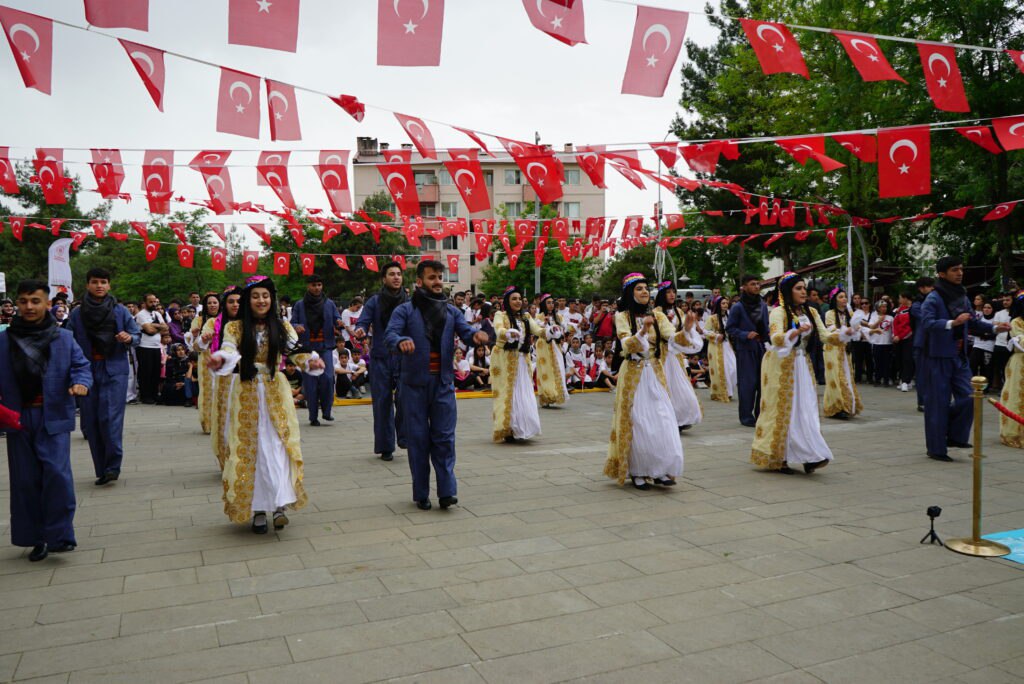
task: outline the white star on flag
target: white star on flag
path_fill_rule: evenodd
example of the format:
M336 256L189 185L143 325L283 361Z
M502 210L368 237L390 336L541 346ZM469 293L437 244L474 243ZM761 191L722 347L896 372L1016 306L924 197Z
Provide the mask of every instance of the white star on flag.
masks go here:
M258 12L269 13L269 8L273 3L266 0L256 0L258 5L259 5Z
M873 54L868 56L868 59L874 62L878 62L879 60L878 56Z
M245 109L244 105L239 104L237 105L236 106L236 112L240 114L244 113Z
M656 65L659 60L653 55L651 55L647 57L647 66L652 68L656 66Z
M404 26L406 34L412 33L415 34L415 30L418 25L414 24L411 20L406 24Z
M909 170L909 168L906 164L902 164L899 168L900 173L906 175L904 174L908 174Z
M27 52L23 51L21 51L21 55L23 60L27 62L30 61L30 56Z
M772 46L777 52L781 52L784 50L784 46L781 44L773 44Z
M556 16L551 22L553 29L557 29L562 28L563 17Z
M938 83L939 87L943 88L947 87L947 81L944 79L939 78Z

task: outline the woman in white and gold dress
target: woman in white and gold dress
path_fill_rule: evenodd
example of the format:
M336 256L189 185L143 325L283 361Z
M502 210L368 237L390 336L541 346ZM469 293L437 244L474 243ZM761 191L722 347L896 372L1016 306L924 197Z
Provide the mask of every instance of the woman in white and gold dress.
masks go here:
M676 342L675 335L663 339L660 357L663 365L667 385L674 410L679 430L685 430L701 422L703 414L701 406L689 377L687 355L700 353L703 346L696 315L683 312L676 304L676 289L669 280L659 284L654 300L654 311L663 314L674 329L675 333L685 332L681 342Z
M791 272L783 275L779 282L779 304L769 315L770 347L762 361L762 404L751 452L751 461L755 466L788 474L795 472L787 464L802 465L805 472L809 474L833 461L833 454L821 435L818 400L807 344L810 337L816 335L824 344L841 345L839 332L829 333L814 307L807 306L807 286L799 275Z
M826 417L842 420L846 420L862 411L863 405L856 385L850 356L847 352L846 343L860 340L863 334L860 329L851 327L852 312L849 307L847 293L838 287L830 293L829 310L825 315L825 326L829 333L838 333L843 345L826 345L824 349L826 384L823 409Z
M729 302L725 297L719 296L709 303L709 313L705 328L705 336L708 341L708 366L710 381L710 397L712 401L729 403L736 394L737 380L736 356L726 332L726 327L728 320Z
M1024 289L1016 294L1010 307L1011 325L1008 337L1011 355L1005 370L1005 380L1001 396L1001 403L1018 415L1024 415ZM1024 426L1003 414L1000 418L1000 437L1003 444L1011 447L1024 448Z
M569 394L566 379L565 359L560 346L567 332L564 323L557 312L555 299L549 294L543 294L539 303L539 313L537 322L545 328L546 340L538 340L535 346L537 361L537 384L539 403L545 408L554 405L567 403Z
M197 376L199 380L199 388L197 404L201 428L204 434L211 434L213 408L215 403L214 386L214 377L207 367L210 351L202 343L202 331L205 325L216 318L220 310L220 300L216 292L209 292L202 298L201 311L194 317L190 330L191 348L198 353L198 363Z
M264 276L250 277L242 293L240 319L226 324L222 347L210 356L209 367L223 377L237 369L239 376L232 389L229 410L228 455L222 473L224 510L231 521L241 523L251 520L253 533L264 534L268 531L268 513L272 512L274 530L280 530L289 522L284 509L300 509L308 502L303 485L303 467L297 418L289 384L279 367L282 357L288 357L307 373L317 376L323 372L324 363L316 354L296 353L297 335L289 323L279 317L274 283Z
M533 374L530 361L531 335L541 342L546 341L546 331L526 312L526 303L520 289L512 285L504 291L503 310L496 313L493 322L497 340L491 355L491 374L493 397L492 417L493 423L493 442L510 442L529 439L541 433L541 425L533 385Z
M213 452L222 472L228 454L228 415L231 392L238 374L232 373L223 377L209 370L208 365L210 355L219 350L224 338L224 330L228 323L238 319L242 287L230 286L221 295L219 313L204 324L199 338L193 344L203 351L206 357L207 370L212 377L212 395L210 411L210 432Z
M683 449L665 375L662 356L664 340L672 340L681 345L688 337L685 331L676 331L663 313L651 311L651 296L645 277L637 272L625 276L615 319L616 331L623 359L617 380L614 413L604 474L623 485L628 478L637 489L649 489L652 483L671 487L683 471Z

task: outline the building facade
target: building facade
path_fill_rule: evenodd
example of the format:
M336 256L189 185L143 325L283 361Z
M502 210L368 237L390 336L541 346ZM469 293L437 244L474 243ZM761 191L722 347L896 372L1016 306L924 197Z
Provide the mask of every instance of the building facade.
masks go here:
M412 161L421 215L425 218L435 217L475 219L524 218L529 204L536 202L536 194L515 163L502 152L502 157L496 160L481 154L480 161L492 210L469 214L454 181L440 160L423 159L408 143L401 148L412 150ZM605 216L605 190L594 186L573 159L575 152L571 143L558 152L565 168L565 182L562 199L553 205L559 216L582 221L588 216ZM471 238L448 237L440 242L424 235L420 252L444 262L451 254L459 254L459 273L446 273L446 279L453 289L475 292L482 278L484 263L478 263L475 257L476 247ZM357 154L353 161L353 197L355 207L360 208L368 197L381 192L388 194L382 177L375 166L384 162L383 153L389 149L388 143L378 143L376 138L360 137L357 141Z

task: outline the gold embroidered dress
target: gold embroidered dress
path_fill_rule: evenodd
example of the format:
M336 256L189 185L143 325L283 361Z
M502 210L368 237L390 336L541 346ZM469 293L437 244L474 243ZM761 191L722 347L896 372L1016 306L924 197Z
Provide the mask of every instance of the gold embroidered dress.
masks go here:
M509 436L519 439L527 439L540 434L541 429L539 415L533 391L532 372L529 355L520 351L518 347L526 336L533 335L540 342L545 340L545 330L527 313L523 315L526 328L514 326L505 312L499 311L494 315L493 324L496 335L496 342L491 355L491 375L493 398L492 413L493 429L492 440L499 443ZM507 350L505 345L512 342L517 345L517 349Z
M565 360L560 347L566 330L558 314L554 314L543 323L547 340L538 339L536 345L537 367L536 371L538 394L541 405L565 404L568 400L568 390L566 382Z
M290 387L283 373L278 369L271 379L267 362L267 343L264 335L258 332L255 364L259 374L252 380L235 379L230 395L228 410L227 455L222 474L224 511L233 522L244 523L250 520L255 511L273 511L283 507L298 509L306 506L307 498L303 485L303 462L300 447L300 433ZM226 324L221 348L214 354L224 359L224 364L217 372L225 380L238 363L242 329L242 321L232 321ZM298 365L304 368L312 356L304 353L289 356ZM281 321L292 344L297 340L297 335L288 321Z
M195 317L190 330L193 350L198 352L197 373L199 388L197 402L200 423L203 434L211 434L212 426L212 415L214 402L214 376L207 368L207 363L210 357L209 349L201 344L201 335L209 325L212 332L211 324L214 318L209 319L206 324L200 325L203 319L199 316Z
M685 320L675 309L665 310L661 307L655 307L654 312L663 314L673 328L674 332L672 337L662 339L660 356L669 393L678 427L698 425L702 421L703 411L687 371L688 365L687 355L700 353L703 346L703 340L697 332L697 324L689 331L684 330ZM682 332L682 342L675 341Z
M833 461L833 455L821 435L816 387L810 357L806 352L806 341L811 331L790 340L786 311L782 305L772 310L769 316L770 347L762 360L762 374L761 407L751 451L751 462L758 467L777 470L789 463L815 463L824 460ZM841 345L838 333L828 333L814 307L809 307L810 319L803 315L793 317L793 326L808 322L815 330L824 344Z
M1005 370L1005 380L1000 402L1015 413L1019 415L1024 415L1024 318L1017 317L1012 320L1008 343L1012 353ZM1006 416L1000 415L1000 436L1002 443L1008 446L1019 448L1024 448L1024 426Z
M736 393L736 357L725 331L720 327L718 316L713 315L708 318L705 330L705 336L708 341L708 361L710 385L710 396L711 400L730 404L732 398Z
M683 472L683 450L661 358L654 354L658 336L653 327L646 335L642 334L642 318L632 323L629 311L615 313L616 334L621 343L623 359L619 372L615 395L615 406L606 462L602 472L622 485L628 477L676 477ZM663 340L673 340L678 344L685 344L686 332L676 330L662 312L654 312L655 324Z
M844 411L852 417L862 412L863 406L855 381L850 357L844 343L860 340L862 333L856 329L851 336L845 336L840 331L843 326L839 324L837 311L829 310L825 316L825 326L830 333L839 333L842 345L824 345L824 355L826 382L823 410L825 416L832 416ZM848 318L845 327L850 327Z
M228 456L228 413L232 389L239 375L233 373L223 376L216 373L210 373L212 388L211 399L207 401L210 413L209 421L212 449L219 467L223 472L224 464ZM216 337L218 316L207 321L200 334L208 333ZM203 351L204 356L208 359L211 353L211 345L202 343L200 335L197 343Z

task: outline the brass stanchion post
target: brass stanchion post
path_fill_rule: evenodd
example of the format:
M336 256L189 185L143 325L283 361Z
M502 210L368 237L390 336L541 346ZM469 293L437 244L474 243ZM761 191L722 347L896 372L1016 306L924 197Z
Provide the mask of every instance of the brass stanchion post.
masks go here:
M965 539L955 539L947 541L946 547L958 553L975 556L994 557L1008 555L1011 550L1003 544L981 538L982 464L982 411L986 378L976 375L972 380L974 405L973 444L973 498L972 537Z

